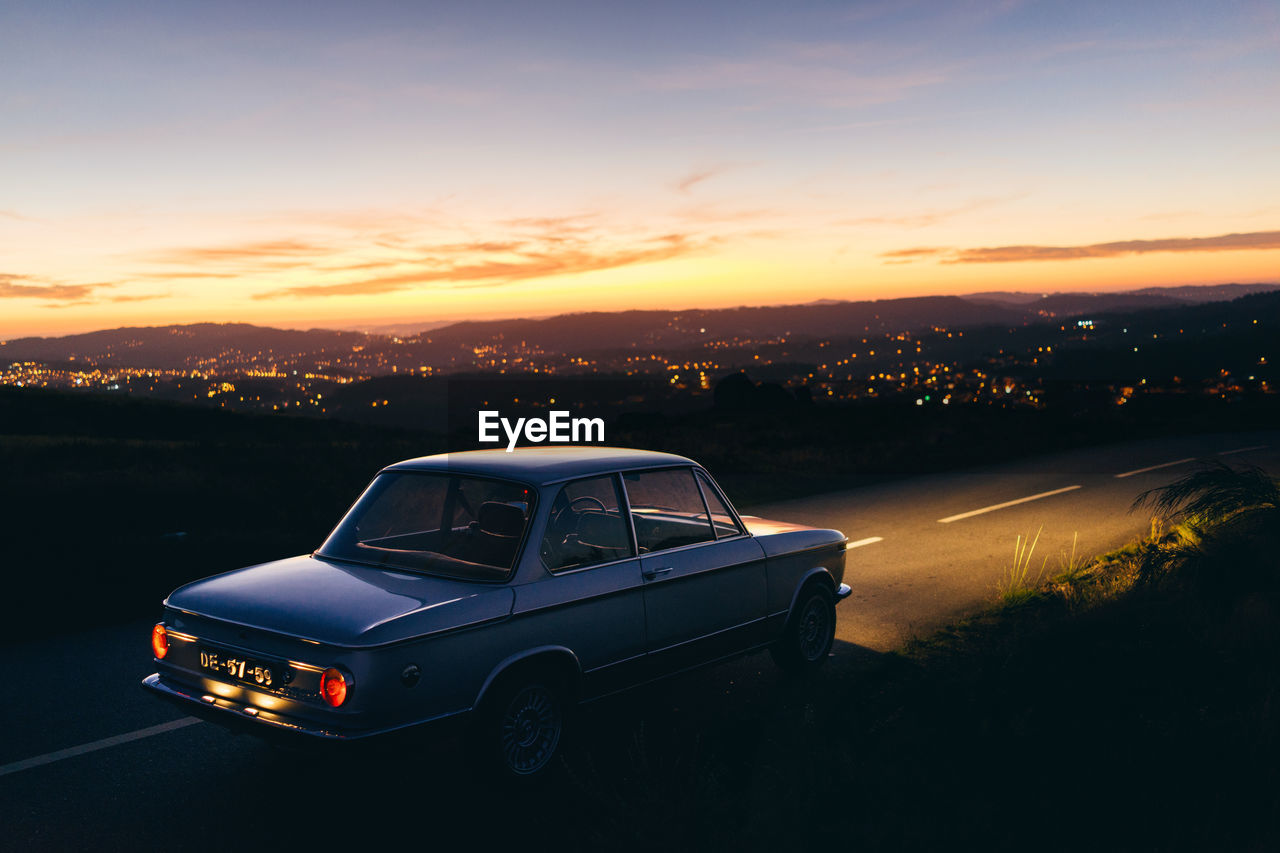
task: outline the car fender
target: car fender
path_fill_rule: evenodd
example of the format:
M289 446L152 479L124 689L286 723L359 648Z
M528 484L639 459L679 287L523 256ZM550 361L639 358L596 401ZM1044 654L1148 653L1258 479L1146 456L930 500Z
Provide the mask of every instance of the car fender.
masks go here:
M786 612L788 621L795 608L801 592L807 584L817 577L821 577L832 594L838 598L843 598L830 571L820 565L808 570L800 579L796 585L789 605Z
M494 667L484 681L472 707L479 708L490 688L502 675L521 663L539 657L554 657L571 664L575 677L581 676L582 669L577 655L567 647L559 645L545 645L521 651L504 659Z

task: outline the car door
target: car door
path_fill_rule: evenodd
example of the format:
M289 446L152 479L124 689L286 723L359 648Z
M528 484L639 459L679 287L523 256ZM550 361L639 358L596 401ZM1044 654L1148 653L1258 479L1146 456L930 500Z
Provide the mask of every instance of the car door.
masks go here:
M551 645L572 649L585 676L582 699L604 694L647 679L648 668L640 561L636 557L616 473L573 480L558 487L548 507L544 529L538 555L547 575L516 589L515 624L519 626L518 646Z
M763 550L734 522L726 526L717 517L714 526L703 489L692 468L682 467L623 473L623 479L641 561L648 651L654 672L671 671L722 657L763 642L767 583Z

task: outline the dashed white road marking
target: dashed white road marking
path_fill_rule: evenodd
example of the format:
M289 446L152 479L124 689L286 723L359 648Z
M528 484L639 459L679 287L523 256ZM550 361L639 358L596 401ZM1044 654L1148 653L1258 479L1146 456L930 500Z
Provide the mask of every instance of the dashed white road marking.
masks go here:
M150 727L110 737L73 747L14 762L0 766L0 776L6 775L97 751L133 741L164 733L202 722L199 718L185 717L176 720Z
M1190 457L1133 470L1114 475L1115 478L1124 478L1151 471L1197 461L1197 457Z
M846 550L849 550L860 547L877 543L883 541L883 537L870 537L859 540L846 543Z
M1058 489L1021 498L939 519L937 523L949 523L1012 506L1053 496L1081 488L1081 485L1073 485Z

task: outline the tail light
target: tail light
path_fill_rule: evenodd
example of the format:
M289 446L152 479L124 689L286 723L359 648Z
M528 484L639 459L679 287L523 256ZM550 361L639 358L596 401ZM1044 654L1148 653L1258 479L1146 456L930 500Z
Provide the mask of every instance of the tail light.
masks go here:
M330 667L323 672L320 682L320 693L326 703L333 707L341 706L346 699L349 687L344 675L336 668Z
M167 633L163 623L157 623L153 628L151 638L151 642L155 658L162 659L166 656L168 649Z

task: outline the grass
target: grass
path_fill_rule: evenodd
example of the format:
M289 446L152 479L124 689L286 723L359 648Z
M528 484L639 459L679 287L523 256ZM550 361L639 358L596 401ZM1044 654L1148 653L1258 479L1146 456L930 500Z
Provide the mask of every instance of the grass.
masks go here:
M1071 551L1062 555L1058 574L1052 579L1056 583L1070 583L1081 574L1090 565L1091 561L1078 554L1078 530L1073 535Z
M1019 535L1015 541L1014 562L998 585L999 600L1006 607L1017 607L1022 606L1036 599L1039 595L1038 588L1043 577L1048 558L1047 555L1034 578L1030 573L1031 560L1043 529L1042 526L1033 537Z

